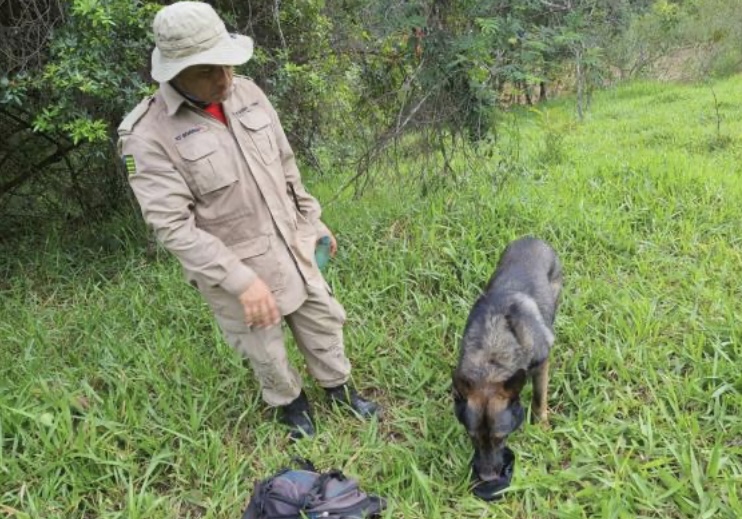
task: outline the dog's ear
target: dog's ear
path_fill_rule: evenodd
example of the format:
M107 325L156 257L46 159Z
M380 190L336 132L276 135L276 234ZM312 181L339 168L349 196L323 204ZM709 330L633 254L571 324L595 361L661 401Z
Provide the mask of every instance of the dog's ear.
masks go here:
M458 372L454 370L452 377L452 385L451 389L453 397L456 399L463 399L465 394L467 394L471 388L468 380L462 377L458 376Z
M545 323L536 304L530 300L511 303L505 316L507 323L521 346L525 348L531 352L530 364L539 364L547 359L551 348L554 342L554 335Z
M519 324L517 323L519 312L518 306L515 302L509 305L509 306L504 316L508 329L520 340L517 329Z
M460 423L465 424L466 408L467 404L465 399L460 390L464 388L460 386L465 382L461 379L457 378L455 370L452 379L451 393L452 393L454 405L454 412L457 419Z
M518 395L523 388L525 384L527 376L526 370L520 369L506 381L505 381L504 385L504 389L512 396Z
M550 329L545 325L542 319L538 318L534 324L533 343L533 352L532 363L540 364L545 361L548 357L555 340L554 335Z

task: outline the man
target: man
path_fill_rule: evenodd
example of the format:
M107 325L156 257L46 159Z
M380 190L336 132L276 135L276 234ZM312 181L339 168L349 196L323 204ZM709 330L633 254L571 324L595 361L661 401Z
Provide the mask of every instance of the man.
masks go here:
M293 153L275 111L264 93L249 79L233 75L232 66L246 63L252 55L253 46L250 37L229 34L217 13L203 2L177 2L158 11L153 24L156 47L152 55L152 77L161 84L157 92L130 112L119 126L119 148L129 175L130 184L140 204L145 221L153 228L159 241L180 260L187 280L198 289L210 306L228 343L248 358L261 386L263 401L279 409L279 419L290 427L292 439L314 434L311 407L302 388L301 378L287 360L281 325L282 318L288 323L310 373L327 392L328 399L365 418L378 414L377 404L361 398L349 383L350 364L344 352L342 328L346 316L317 267L314 246L323 235L330 238L332 255L337 247L334 236L320 220L320 205L303 187Z

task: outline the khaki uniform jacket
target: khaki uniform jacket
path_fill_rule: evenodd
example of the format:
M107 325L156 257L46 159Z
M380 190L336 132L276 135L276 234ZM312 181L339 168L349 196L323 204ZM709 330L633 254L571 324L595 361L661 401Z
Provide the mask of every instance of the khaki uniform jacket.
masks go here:
M235 76L231 94L223 104L228 127L191 103L165 82L151 98L143 100L119 125L119 148L129 173L129 181L139 203L145 220L153 229L159 241L180 260L188 280L196 286L211 291L222 289L226 296L240 296L258 276L270 287L284 316L295 311L306 298L305 283L325 285L314 258L317 236L329 233L320 220L320 205L303 187L293 153L275 111L264 93L248 78Z

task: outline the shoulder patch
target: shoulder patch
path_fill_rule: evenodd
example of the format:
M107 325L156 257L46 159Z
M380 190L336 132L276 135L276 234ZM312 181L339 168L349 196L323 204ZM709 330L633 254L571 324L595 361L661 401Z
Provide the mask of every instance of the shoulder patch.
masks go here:
M119 133L127 133L131 132L133 128L149 109L155 97L150 96L141 101L136 107L127 114L121 123L118 128Z
M122 158L123 164L126 171L129 176L136 174L136 165L133 155L124 155Z

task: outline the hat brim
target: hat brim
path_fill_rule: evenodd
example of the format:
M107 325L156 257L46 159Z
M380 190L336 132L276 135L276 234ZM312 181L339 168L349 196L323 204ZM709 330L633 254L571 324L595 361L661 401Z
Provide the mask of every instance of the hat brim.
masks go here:
M154 80L161 83L169 81L186 68L196 65L217 65L234 66L246 63L253 56L253 40L249 36L230 34L210 49L183 58L168 58L163 56L157 47L152 52L152 65L151 74Z

